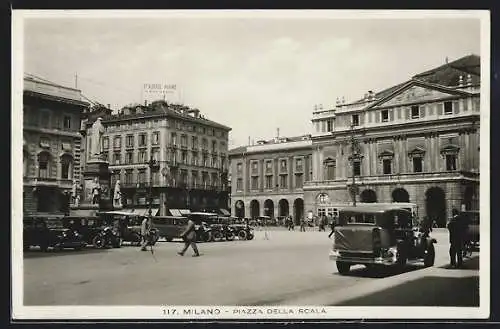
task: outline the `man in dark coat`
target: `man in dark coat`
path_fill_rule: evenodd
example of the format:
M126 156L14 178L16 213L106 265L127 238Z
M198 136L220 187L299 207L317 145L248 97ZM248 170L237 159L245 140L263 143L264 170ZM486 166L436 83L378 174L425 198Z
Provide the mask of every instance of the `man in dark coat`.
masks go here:
M193 220L189 218L187 227L181 235L181 237L184 241L185 244L183 250L177 253L182 256L183 256L187 249L191 246L194 252L193 257L197 257L200 256L196 243L196 237L195 224Z
M336 221L336 216L335 216L331 218L330 225L331 232L330 233L328 236L330 239L333 234L334 234Z
M461 267L463 263L463 247L466 230L465 222L459 214L457 209L453 209L452 212L453 217L448 224L450 247L449 251L450 257L450 265L453 267Z

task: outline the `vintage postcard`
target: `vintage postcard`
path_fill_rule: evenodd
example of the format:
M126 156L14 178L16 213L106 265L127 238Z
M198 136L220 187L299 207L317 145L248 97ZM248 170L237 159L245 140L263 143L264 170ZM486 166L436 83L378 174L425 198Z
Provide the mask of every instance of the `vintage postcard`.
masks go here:
M140 319L205 321L383 319L485 319L490 315L489 121L490 109L490 15L488 11L419 11L251 10L59 11L13 10L12 85L12 214L12 318L17 320Z

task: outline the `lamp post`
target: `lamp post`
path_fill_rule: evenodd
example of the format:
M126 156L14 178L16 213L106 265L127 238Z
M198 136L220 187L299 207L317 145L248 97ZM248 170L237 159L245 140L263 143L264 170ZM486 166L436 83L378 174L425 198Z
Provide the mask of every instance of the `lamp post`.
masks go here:
M149 196L149 200L148 213L150 219L152 216L152 198L153 200L152 190L153 178L152 180L153 174L153 172L157 172L159 169L159 164L157 160L153 159L152 155L149 160L148 165L150 170L149 185L149 193L148 191Z
M359 158L358 150L359 148L358 141L355 139L354 134L354 124L351 124L351 156L350 156L352 172L352 184L350 190L353 203L353 206L356 206L356 196L357 188L355 180L355 170L354 166L355 160Z

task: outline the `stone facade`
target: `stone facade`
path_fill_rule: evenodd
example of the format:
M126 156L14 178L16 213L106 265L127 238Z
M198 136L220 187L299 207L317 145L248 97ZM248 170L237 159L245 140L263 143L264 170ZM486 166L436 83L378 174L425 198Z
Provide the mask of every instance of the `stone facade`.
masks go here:
M82 101L79 90L60 86L33 78L26 77L24 81L23 108L23 210L26 214L38 212L51 213L68 213L71 188L75 179L77 183L80 179L80 147L81 137L79 133L81 112L89 105Z
M338 101L336 107L330 110L315 110L312 118L317 131L312 135L313 152L313 178L304 185L305 210L320 215L330 212L352 202L350 191L354 169L357 202L410 202L418 204L420 217L431 216L442 227L450 216L453 208L478 209L479 199L479 129L480 111L479 56L469 56L416 76L406 82L378 93L368 92L363 99L350 103Z
M227 147L230 128L207 119L200 114L199 110L159 101L146 105L135 104L125 107L116 115L103 115L105 130L102 147L105 159L109 162L109 168L111 172L111 189L120 180L124 209L148 209L148 199L150 188L153 195L152 205L158 215L170 215L169 209L214 210L227 208L228 193L227 188ZM160 166L159 171L150 173L148 162L152 157ZM88 135L96 114L84 123ZM84 141L86 150L90 150L91 138L87 136ZM90 160L90 153L85 151L86 161Z
M230 151L231 179L231 212L233 216L251 218L259 216L269 216L273 218L291 215L297 223L304 215L303 185L305 181L310 180L312 176L312 152L310 135L296 137L288 138L284 137L266 141L260 141L255 145L236 148Z

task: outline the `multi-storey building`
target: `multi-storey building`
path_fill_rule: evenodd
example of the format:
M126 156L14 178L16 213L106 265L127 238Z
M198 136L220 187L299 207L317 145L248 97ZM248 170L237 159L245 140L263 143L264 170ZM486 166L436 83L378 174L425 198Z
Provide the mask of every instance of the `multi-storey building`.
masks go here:
M313 158L313 172L311 181L305 183L304 192L306 211L321 215L334 212L337 206L351 201L352 196L350 192L355 191L357 202L411 202L419 205L419 217L428 216L437 220L438 225L444 226L453 208L478 209L479 187L480 66L480 57L471 55L415 76L408 81L377 93L368 92L363 99L349 103L338 101L334 109L314 111L312 120L316 131L312 136ZM354 186L351 179L354 174L355 180Z
M65 87L30 77L24 77L23 106L23 212L28 213L42 212L47 213L67 213L69 209L69 199L74 180L78 182L80 178L80 115L89 104L82 101L80 90Z
M312 175L312 152L310 135L295 137L279 137L266 141L258 141L256 145L238 147L230 151L231 175L231 211L234 216L254 218L258 216L268 216L272 218L291 215L297 223L304 215L303 185L305 181L310 180Z
M227 184L227 150L229 127L207 119L201 115L199 110L176 104L168 104L163 101L157 101L147 105L130 105L120 110L119 114L104 116L103 123L105 130L102 148L111 172L111 189L120 180L123 204L125 209L133 209L135 213L148 211L150 186L152 194L153 215L178 215L177 210L181 209L218 211L227 209L228 192L226 188ZM152 158L158 162L160 170L151 172L147 162ZM89 120L85 124L87 131L91 127L93 120ZM91 144L90 136L85 141L88 150ZM86 151L87 158L91 155Z

